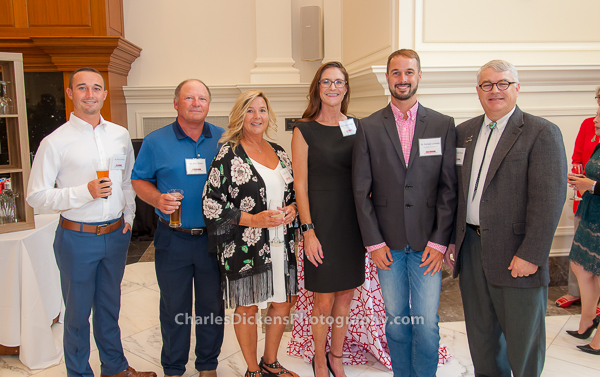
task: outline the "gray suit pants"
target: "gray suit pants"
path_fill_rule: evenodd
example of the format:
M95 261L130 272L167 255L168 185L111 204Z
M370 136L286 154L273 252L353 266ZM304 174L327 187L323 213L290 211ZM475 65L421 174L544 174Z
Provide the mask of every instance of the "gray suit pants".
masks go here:
M511 377L511 371L515 377L529 377L540 376L544 367L546 342L545 321L548 290L547 286L536 288L520 288L504 287L488 284L482 267L481 256L482 250L480 238L474 230L467 226L465 238L460 254L462 268L459 277L459 282L463 303L469 346L476 376L497 377Z

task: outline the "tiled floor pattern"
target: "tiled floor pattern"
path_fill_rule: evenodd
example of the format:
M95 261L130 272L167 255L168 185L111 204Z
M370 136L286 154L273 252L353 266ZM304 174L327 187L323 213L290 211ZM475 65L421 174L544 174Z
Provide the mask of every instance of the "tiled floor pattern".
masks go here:
M161 344L158 311L159 293L152 261L127 265L122 286L122 305L120 323L125 353L131 366L139 370L155 370L159 376L163 376L159 361ZM600 376L600 357L586 354L577 350L574 346L585 343L567 335L564 329L577 329L579 315L555 315L546 318L548 347L543 377L573 376L584 377ZM454 356L450 363L438 369L437 375L441 377L460 376L473 376L473 369L468 348L464 322L445 322L440 324L441 343L445 344ZM232 326L228 325L225 330L225 340L219 360L218 373L220 377L243 376L246 368ZM18 377L35 375L37 377L59 377L66 376L64 363L42 370L29 370L14 356L2 356L0 360L0 377ZM346 366L347 377L389 377L393 374L369 355L367 364L358 366ZM285 333L279 354L279 359L282 364L302 376L312 376L311 366L300 359L287 356L284 349L291 333ZM100 376L100 364L96 347L92 340L92 348L90 362L96 376ZM57 343L62 343L62 324L55 324L53 329ZM185 376L195 376L192 351ZM259 351L264 347L264 336L259 329Z

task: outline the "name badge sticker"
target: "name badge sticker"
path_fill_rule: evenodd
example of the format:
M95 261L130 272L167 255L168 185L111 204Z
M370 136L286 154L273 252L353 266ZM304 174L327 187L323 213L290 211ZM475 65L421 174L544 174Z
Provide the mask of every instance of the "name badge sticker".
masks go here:
M344 121L339 121L340 128L344 137L354 135L356 134L356 126L353 119L350 118Z
M285 168L280 170L280 173L286 184L289 184L293 182L294 180L294 179L290 172L288 168Z
M185 159L186 167L186 174L189 175L196 175L207 174L206 160L203 158L187 158Z
M111 160L110 169L111 170L123 170L125 169L126 159L126 155L122 154L114 154Z
M441 137L437 138L419 139L419 149L420 157L429 156L442 156L442 150Z
M465 152L466 154L466 148L456 148L456 165L459 166L463 166L464 162Z

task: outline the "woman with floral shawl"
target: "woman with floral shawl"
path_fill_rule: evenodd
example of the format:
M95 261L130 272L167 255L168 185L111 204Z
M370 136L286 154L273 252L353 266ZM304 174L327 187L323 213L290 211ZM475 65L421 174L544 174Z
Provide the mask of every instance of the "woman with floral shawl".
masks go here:
M215 251L220 264L223 294L228 307L235 307L234 329L248 367L246 377L269 376L297 377L296 373L286 370L277 360L277 353L290 309L294 305L297 293L296 260L294 253L294 239L291 225L297 214L295 203L291 163L283 148L264 139L265 132L270 138L276 130L275 117L265 93L250 89L239 96L231 112L228 128L220 140L223 145L211 165L203 197L203 214L207 224L210 249ZM257 364L257 313L259 308L267 308L266 330L264 355ZM275 232L270 228L283 227L283 244L277 246L271 241ZM283 201L284 205L276 210L268 210L269 199ZM284 218L274 216L284 211Z

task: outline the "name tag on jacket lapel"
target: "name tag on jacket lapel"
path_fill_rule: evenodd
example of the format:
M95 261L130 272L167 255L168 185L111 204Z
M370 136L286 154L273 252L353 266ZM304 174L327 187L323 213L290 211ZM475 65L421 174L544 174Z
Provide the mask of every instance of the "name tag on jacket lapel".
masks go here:
M442 148L441 137L436 138L419 139L419 157L432 156L442 156Z
M465 152L466 154L466 148L456 148L456 165L459 166L463 166L464 162Z

